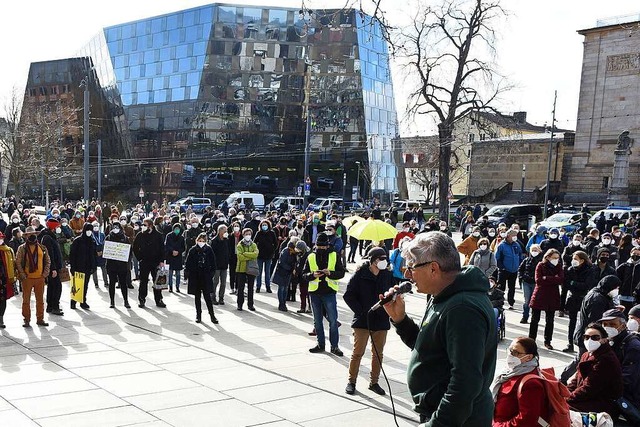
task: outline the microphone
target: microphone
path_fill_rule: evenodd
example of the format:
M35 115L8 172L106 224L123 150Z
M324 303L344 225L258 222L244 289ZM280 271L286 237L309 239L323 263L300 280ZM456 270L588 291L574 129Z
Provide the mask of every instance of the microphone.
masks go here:
M389 294L372 306L369 312L375 311L394 299L397 295L404 294L412 290L412 283L408 281L404 281L406 282L401 283L397 289L395 289Z

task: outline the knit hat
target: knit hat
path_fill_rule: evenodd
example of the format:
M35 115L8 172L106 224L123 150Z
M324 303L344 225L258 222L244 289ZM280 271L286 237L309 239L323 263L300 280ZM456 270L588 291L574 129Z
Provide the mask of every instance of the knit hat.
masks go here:
M304 253L308 252L308 247L304 241L303 240L299 240L295 245L295 249L301 252L302 253Z
M322 232L317 235L316 244L316 246L327 246L329 245L329 241L328 237L326 233Z
M640 317L640 304L633 306L629 311L629 316L634 315L632 316L639 317Z
M602 247L598 249L597 253L597 257L604 253L610 254L610 250L608 248Z
M549 234L559 234L559 232L558 228L554 228L556 227L549 229Z
M60 226L60 221L57 219L55 218L51 218L46 221L46 225L48 229L53 231L54 230L58 227Z
M387 253L384 248L378 247L374 247L369 251L368 255L369 261L373 261L382 257L387 257Z
M253 211L251 214L251 218L254 219L258 217L259 217L259 212L257 211Z

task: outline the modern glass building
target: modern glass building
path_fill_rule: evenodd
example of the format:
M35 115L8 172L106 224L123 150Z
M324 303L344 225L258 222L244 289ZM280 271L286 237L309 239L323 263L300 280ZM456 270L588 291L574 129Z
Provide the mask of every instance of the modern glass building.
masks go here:
M113 190L137 192L140 185L147 192L158 196L205 192L214 196L234 190L251 189L269 194L295 192L304 180L304 157L307 132L307 110L310 118L310 174L313 195L344 194L350 200L353 186L359 183L362 196L384 195L398 190L399 149L391 142L397 135L397 121L389 63L388 47L377 21L355 10L326 10L304 11L274 7L255 7L214 4L105 28L80 53L90 68L92 83L103 91L96 99L108 106L103 122L119 134L107 136L109 149L103 153L103 171L112 178L103 184ZM223 172L234 180L221 184L214 179L205 180L215 172Z

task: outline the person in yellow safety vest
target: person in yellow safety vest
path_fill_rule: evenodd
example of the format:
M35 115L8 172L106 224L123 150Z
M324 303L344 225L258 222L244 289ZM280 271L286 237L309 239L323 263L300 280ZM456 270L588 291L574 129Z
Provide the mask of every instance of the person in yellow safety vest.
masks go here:
M339 342L337 303L336 296L339 286L338 281L346 274L339 254L330 249L328 236L323 232L317 235L314 252L309 255L302 275L309 284L309 294L313 313L315 330L317 334L317 345L309 350L312 353L320 353L325 351L325 336L323 322L323 309L326 313L329 323L329 339L332 353L338 356L343 356L343 352L337 347Z

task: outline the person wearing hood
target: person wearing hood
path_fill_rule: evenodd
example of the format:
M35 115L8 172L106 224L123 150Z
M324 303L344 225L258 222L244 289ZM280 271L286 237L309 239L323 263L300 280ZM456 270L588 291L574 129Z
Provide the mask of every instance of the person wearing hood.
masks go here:
M574 344L578 346L578 354L575 360L570 363L563 371L560 380L566 384L569 379L576 372L576 368L581 356L586 352L583 339L587 325L591 324L601 319L606 311L611 309L616 308L613 298L617 296L621 281L616 275L609 275L602 278L595 287L590 290L583 299L578 318L573 338Z
M251 219L246 222L244 226L246 228L252 229L251 230L254 237L259 230L259 229L261 222L261 220L260 215L258 211L252 211L250 217L251 215Z
M520 321L521 324L527 324L528 322L530 311L530 303L531 297L535 288L535 271L538 264L542 261L543 255L539 244L533 244L530 248L529 256L522 261L518 269L518 276L523 292L524 299L523 310L523 315Z
M537 225L535 234L530 237L525 247L527 251L529 251L532 244L540 244L546 239L545 235L547 231L546 227L542 225Z
M558 251L561 255L564 251L565 245L560 237L559 230L556 228L550 228L547 239L543 240L540 244L541 249L544 254L550 249L554 249Z
M389 315L402 341L412 350L407 369L407 383L421 421L427 426L487 427L492 423L494 404L490 388L494 376L497 352L497 330L494 311L488 297L489 283L484 273L474 266L461 267L459 255L452 239L440 232L422 233L404 247L403 254L407 263L406 277L416 284L417 292L433 296L427 307L421 323L417 324L406 314L403 296L399 296L383 306Z
M27 237L27 241L19 247L16 256L16 267L19 278L22 284L23 292L22 313L24 320L23 326L26 328L30 327L31 309L31 293L34 292L36 301L36 324L40 326L50 326L44 320L44 294L45 280L49 275L51 264L50 258L45 246L38 243L37 238L37 233L33 227L29 225L24 232Z
M76 210L74 214L72 219L70 220L69 225L73 231L75 236L81 236L84 230L85 220L83 215L81 211L80 210Z
M20 219L20 215L16 212L11 215L10 222L7 226L4 233L6 236L10 236L14 235L12 233L15 228L17 228L24 232L25 228L23 224L21 223Z
M615 268L618 257L618 250L617 246L613 242L612 237L610 233L604 233L601 237L601 242L592 249L591 256L592 262L595 262L601 249L605 249L609 251L609 255L608 264L613 268Z
M357 379L361 361L368 344L370 333L372 342L371 354L372 360L369 389L379 395L385 395L385 391L380 386L378 382L380 374L384 348L386 341L387 333L390 328L389 315L383 310L377 310L372 313L368 312L379 300L379 296L395 284L392 273L388 268L387 252L381 248L375 248L369 254L370 259L361 265L355 272L349 281L344 296L345 301L354 314L351 326L353 330L354 344L349 366L348 381L345 392L351 395L355 393Z
M115 308L115 294L116 284L117 282L121 291L125 308L131 308L128 299L128 292L130 276L129 271L129 262L132 255L130 251L129 260L125 261L106 259L106 269L108 276L108 280L110 303L110 308ZM109 234L105 240L123 244L131 244L123 230L121 223L118 221L113 221Z
M535 287L529 304L532 311L532 317L529 332L529 337L535 340L538 332L538 325L541 314L544 310L545 314L544 346L549 350L553 350L552 341L554 326L555 311L559 309L560 305L560 288L564 280L564 273L563 268L560 262L560 252L554 249L549 249L545 254L541 262L536 266L535 275Z
M260 292L262 283L263 275L267 294L272 292L270 284L271 268L272 260L278 249L278 241L275 233L271 228L271 224L269 220L264 220L260 222L259 231L255 234L254 243L256 243L259 253L257 261L258 263L259 272L256 283L256 293Z
M108 277L106 269L106 261L103 256L104 247L105 235L100 229L100 224L95 220L91 222L93 234L93 238L95 242L96 248L96 267L94 270L92 275L95 287L99 289L98 272L98 268L101 272L103 281L103 286L108 289Z
M489 240L486 238L482 238L478 240L478 249L475 250L471 256L469 261L469 265L473 265L479 268L487 277L491 277L497 269L497 263L494 255L489 248Z
M544 384L539 371L539 352L535 341L527 337L520 337L513 340L507 350L506 361L506 369L498 375L492 384L491 389L495 403L493 422L492 427L523 426L538 426L540 419L549 420L550 410ZM528 376L527 381L522 382Z
M607 332L610 344L621 365L624 390L623 395L636 409L640 408L640 337L635 333L629 331L627 319L623 312L616 308L605 312L603 316L599 321Z
M640 289L640 247L634 247L631 251L631 255L627 261L619 265L616 270L616 274L622 282L620 289L619 296L620 304L625 307L625 311L631 309L635 304L635 296Z
M188 251L185 263L185 278L188 282L187 287L188 294L194 295L194 299L196 311L196 323L201 323L201 316L202 312L201 301L201 296L203 296L212 324L219 324L215 315L211 298L213 291L213 277L216 267L216 260L215 255L211 247L206 243L208 238L207 233L203 232L196 239L196 244Z
M183 266L183 253L185 253L186 249L185 239L183 234L181 225L177 223L173 225L171 232L165 235L164 243L165 259L169 267L169 275L168 282L169 292L173 292L173 280L175 275L176 292L180 294L180 277Z
M90 307L86 302L89 281L91 276L96 269L97 261L96 243L93 237L93 228L92 224L87 222L83 226L81 234L77 236L71 244L69 262L70 260L70 273L72 277L77 272L85 274L83 301L80 306L87 311ZM71 300L70 305L71 309L76 309L76 300Z
M164 237L155 229L152 218L145 218L140 232L136 236L132 246L132 250L135 256L139 260L140 276L140 281L138 297L139 302L138 306L143 309L146 304L146 298L148 294L148 288L149 276L151 276L153 285L156 279L158 268L163 267L165 254L164 247ZM157 307L162 308L166 308L166 304L164 303L161 290L153 288L154 299Z
M51 263L50 272L47 281L47 290L46 299L47 305L46 312L52 314L61 316L64 314L60 307L60 299L62 291L62 284L59 275L64 265L62 252L60 246L56 237L55 230L60 227L59 219L51 218L46 221L47 228L41 231L38 237L38 241L46 248L50 258Z

